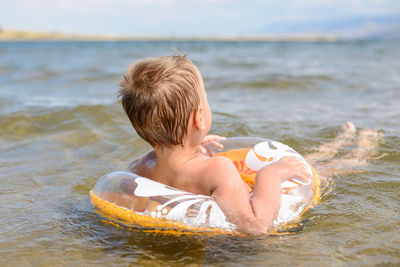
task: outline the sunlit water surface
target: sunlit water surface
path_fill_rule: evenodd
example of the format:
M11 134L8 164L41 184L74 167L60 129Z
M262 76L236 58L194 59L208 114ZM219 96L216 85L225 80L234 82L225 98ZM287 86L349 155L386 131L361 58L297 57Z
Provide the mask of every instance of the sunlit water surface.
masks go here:
M251 42L56 42L30 43L0 43L0 266L47 265L177 265L181 264L226 265L286 265L323 266L400 264L400 42L364 42L327 43ZM156 233L150 229L130 228L116 225L94 212L88 193L101 175L116 170L126 168L129 162L150 148L133 131L117 100L118 81L131 62L144 57L172 54L173 47L189 55L203 74L213 116L212 133L228 136L258 136L284 142L304 155L315 151L316 147L333 140L343 123L350 120L360 129L375 128L385 133L385 142L376 148L376 158L349 175L331 176L329 189L324 192L321 204L305 214L302 227L292 233L281 236L252 237L173 235Z

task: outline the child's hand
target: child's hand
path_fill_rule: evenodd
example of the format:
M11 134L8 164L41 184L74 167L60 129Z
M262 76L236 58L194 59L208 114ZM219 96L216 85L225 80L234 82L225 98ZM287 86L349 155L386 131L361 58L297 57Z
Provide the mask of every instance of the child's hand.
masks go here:
M310 184L312 181L312 176L309 172L306 164L302 162L295 157L284 157L277 162L269 165L263 168L272 168L274 173L279 177L281 183L287 180L294 178L298 179L306 184Z
M208 135L204 137L200 144L200 152L207 155L207 154L212 156L213 152L207 144L208 144L218 149L223 149L223 145L216 141L223 140L227 139L226 138L218 135Z

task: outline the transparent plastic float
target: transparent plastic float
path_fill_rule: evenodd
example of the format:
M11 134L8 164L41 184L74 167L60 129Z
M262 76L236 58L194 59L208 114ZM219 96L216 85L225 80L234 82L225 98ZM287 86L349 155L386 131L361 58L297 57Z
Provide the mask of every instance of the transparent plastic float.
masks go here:
M198 195L183 191L149 179L125 170L112 172L101 177L90 192L91 201L99 214L128 226L139 226L154 229L172 229L180 231L226 233L235 233L236 226L228 221L222 211L212 197L203 195ZM278 229L298 220L301 215L319 201L319 178L316 172L304 159L301 155L288 146L276 141L249 137L241 137L237 138L229 138L219 141L224 147L221 151L211 145L207 146L211 156L225 156L232 160L244 182L253 187L257 171L267 165L278 161L285 156L295 157L306 164L310 173L314 178L311 184L305 184L295 179L288 180L281 184L281 206L277 217L274 222L274 227Z

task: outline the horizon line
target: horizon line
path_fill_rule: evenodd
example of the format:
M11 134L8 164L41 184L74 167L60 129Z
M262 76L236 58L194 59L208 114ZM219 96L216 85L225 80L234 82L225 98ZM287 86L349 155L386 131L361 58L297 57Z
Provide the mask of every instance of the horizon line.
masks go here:
M266 33L256 34L196 34L192 35L184 34L169 34L167 35L157 34L115 35L111 34L86 34L74 33L70 34L56 31L52 32L25 30L4 28L0 28L0 41L307 41L334 42L339 40L338 36L334 34L305 33L283 34L270 34Z

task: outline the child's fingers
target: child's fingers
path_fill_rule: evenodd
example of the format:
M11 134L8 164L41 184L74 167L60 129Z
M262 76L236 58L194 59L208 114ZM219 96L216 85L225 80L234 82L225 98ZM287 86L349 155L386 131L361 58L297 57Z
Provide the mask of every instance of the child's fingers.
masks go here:
M311 184L312 180L312 177L310 177L309 173L300 169L292 169L292 171L290 174L285 180L294 180L296 183L304 185L308 185Z
M205 137L207 138L211 141L215 141L219 140L226 139L225 137L217 135L209 135Z
M206 154L207 156L207 152L206 148L200 145L200 151L202 154Z
M213 153L210 147L208 146L213 146L213 147L221 150L222 148L223 150L223 145L216 141L227 139L226 138L218 135L208 135L201 141L201 145L205 145L205 148L207 150L208 154L212 155ZM206 145L204 144L208 144Z
M208 146L205 146L206 151L209 156L213 156L215 154L213 150Z
M221 143L217 142L213 141L215 142L211 142L210 145L214 147L219 149L223 149L223 145Z
M312 175L308 170L308 166L306 164L295 157L285 157L280 160L282 164L287 164L289 168L293 170L294 172L294 176L298 179L300 183L302 182L307 185L309 185L312 181L313 176Z
M219 149L223 149L223 145L216 141L227 139L224 137L223 137L216 135L208 135L201 141L201 145L206 145L207 149L209 149L208 145L209 146L213 146L215 148Z
M200 142L203 144L214 141L217 141L226 139L227 138L217 135L208 135Z
M307 168L302 166L300 170L299 171L299 175L298 175L301 180L307 185L311 184L313 177L308 171ZM305 165L304 163L303 165Z
M307 171L303 172L305 171L299 171L295 177L298 182L304 185L308 185L311 184L312 180L312 178L308 172Z

